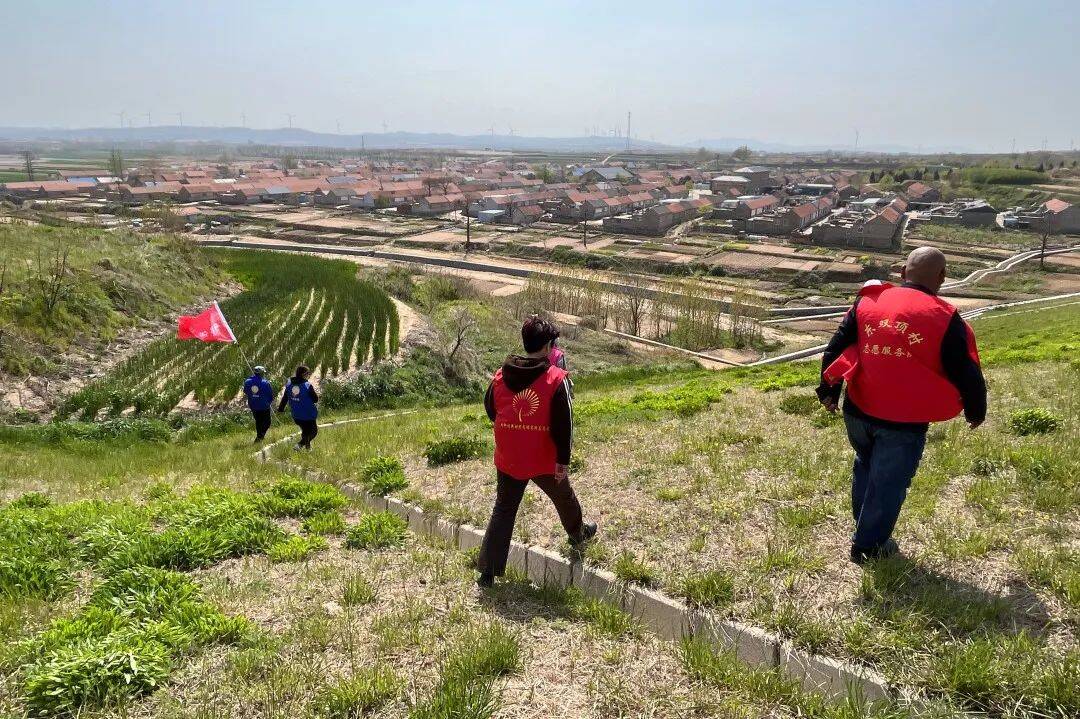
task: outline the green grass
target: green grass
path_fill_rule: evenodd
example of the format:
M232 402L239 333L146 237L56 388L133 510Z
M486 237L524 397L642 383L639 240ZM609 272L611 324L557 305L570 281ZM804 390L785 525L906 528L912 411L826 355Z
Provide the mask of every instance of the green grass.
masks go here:
M348 528L346 535L346 546L353 549L381 549L399 547L404 543L407 531L407 524L405 520L390 512L379 512L364 515L358 523Z
M331 684L322 691L316 701L315 710L316 716L326 719L351 719L376 712L391 702L400 694L404 687L404 680L389 667L381 664L363 668L351 676Z
M376 456L366 462L361 471L361 476L364 484L368 491L378 496L385 496L393 492L406 489L408 485L401 461L394 457Z

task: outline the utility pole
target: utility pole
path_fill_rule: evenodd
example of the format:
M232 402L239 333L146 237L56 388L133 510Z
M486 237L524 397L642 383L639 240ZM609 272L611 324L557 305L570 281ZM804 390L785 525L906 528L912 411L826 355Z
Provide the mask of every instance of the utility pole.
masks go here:
M241 127L245 128L247 127L246 118L246 114L242 112L241 117L242 120Z
M627 111L627 115L626 138L626 152L629 154L631 150L631 112Z
M151 120L151 115L150 111L147 111L146 115L147 119L147 125L148 127L152 125Z
M1012 139L1011 148L1011 154L1014 155L1016 154L1016 139L1014 138Z
M338 135L342 134L341 133L341 127L340 120L336 120L336 130Z
M124 121L125 113L126 112L122 111L118 113L114 113L114 115L118 116L119 120L120 127L123 128L124 126Z
M858 152L859 141L860 137L860 133L858 128L855 128L855 135L854 152Z
M25 172L29 181L34 181L33 161L34 157L32 150L28 149L21 153L24 159L25 167Z
M1047 221L1045 230L1042 237L1040 260L1040 270L1045 272L1045 259L1048 241L1048 237L1052 234L1052 224L1054 213L1047 207Z
M178 126L183 127L183 116L182 112L174 113L178 120Z
M293 121L294 115L290 113L285 113L286 118L287 116L288 122L288 127L291 129L293 126Z
M583 218L582 226L583 232L583 248L587 249L587 218Z

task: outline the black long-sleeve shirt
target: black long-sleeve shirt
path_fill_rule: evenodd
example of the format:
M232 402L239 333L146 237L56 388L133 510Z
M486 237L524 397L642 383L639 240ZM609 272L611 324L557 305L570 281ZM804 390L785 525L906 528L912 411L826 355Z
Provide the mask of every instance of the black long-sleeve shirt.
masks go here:
M283 412L288 404L288 393L284 391L277 409L278 412ZM313 385L309 383L309 395L313 403L318 403L319 397ZM294 377L289 380L295 385L302 384L303 380Z
M985 418L987 410L987 393L985 380L980 367L971 357L968 350L968 328L958 312L954 312L941 342L941 359L944 373L960 394L966 419L970 422L981 423ZM858 324L856 318L857 299L829 342L823 354L821 369L823 375L826 368L849 346L858 342ZM843 409L846 414L876 422L891 427L925 432L929 426L925 423L904 423L885 420L868 415L857 406L848 395L844 397ZM828 385L823 378L816 392L822 401L829 398L839 403L841 384ZM929 290L915 283L904 283L904 287L912 288L931 294Z
M572 399L568 380L564 380L556 390L552 398L549 431L556 448L556 463L564 465L569 464L572 451L573 428L572 409ZM503 365L503 380L511 391L518 392L526 388L537 378L546 371L550 365L547 359L536 359L524 357L510 356ZM494 379L485 392L484 405L489 419L494 422L497 414L494 399Z

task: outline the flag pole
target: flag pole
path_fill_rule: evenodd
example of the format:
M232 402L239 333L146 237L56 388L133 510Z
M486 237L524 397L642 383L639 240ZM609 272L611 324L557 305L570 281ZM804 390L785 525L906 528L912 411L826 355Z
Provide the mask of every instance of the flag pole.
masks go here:
M234 344L239 351L244 361L248 366L250 371L254 374L254 367L241 346L227 319L221 310L217 301L214 302L214 307L218 315L224 323L226 328L229 332Z

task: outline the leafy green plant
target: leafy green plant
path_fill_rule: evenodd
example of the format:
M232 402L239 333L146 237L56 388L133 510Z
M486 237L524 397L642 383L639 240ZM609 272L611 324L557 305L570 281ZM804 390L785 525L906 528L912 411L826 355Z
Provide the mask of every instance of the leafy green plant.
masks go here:
M361 478L368 490L378 496L385 496L393 492L407 488L409 484L404 473L404 467L400 460L395 457L377 456L366 462L361 471Z
M1022 436L1051 433L1057 430L1061 424L1060 418L1044 408L1031 408L1015 411L1010 415L1009 426L1013 433Z
M271 487L270 492L263 496L263 511L275 517L308 517L315 514L339 509L347 504L347 498L337 488L325 483L293 478L288 478L280 481Z
M315 551L324 550L327 546L326 540L319 536L303 536L295 535L279 541L270 546L266 553L270 561L277 563L286 562L297 562L305 560Z
M784 397L779 404L779 408L785 413L794 415L807 417L813 414L821 406L816 396L809 394L795 394Z
M342 534L345 531L346 525L344 518L340 512L336 511L325 511L313 514L305 518L302 523L301 527L304 532L313 535L325 536Z
M483 457L489 450L489 445L487 441L477 436L458 436L432 442L428 444L423 453L430 467L436 467L444 465Z
M579 618L588 622L593 629L600 634L611 637L620 637L633 634L640 630L640 626L630 614L607 602L601 600L581 597L574 605L574 614Z
M403 518L386 511L363 515L359 522L348 529L346 535L345 546L352 549L377 549L401 546L406 538L407 524Z

